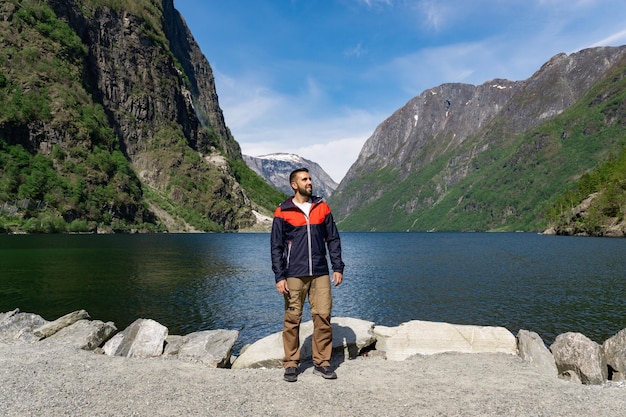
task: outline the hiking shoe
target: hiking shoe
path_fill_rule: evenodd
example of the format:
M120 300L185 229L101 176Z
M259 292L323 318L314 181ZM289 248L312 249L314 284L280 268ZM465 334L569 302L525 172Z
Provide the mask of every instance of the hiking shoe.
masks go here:
M285 369L284 376L284 380L288 382L296 382L298 377L297 368L295 367L288 367Z
M336 374L330 367L326 366L315 366L313 372L314 374L319 375L326 379L337 379L337 375Z

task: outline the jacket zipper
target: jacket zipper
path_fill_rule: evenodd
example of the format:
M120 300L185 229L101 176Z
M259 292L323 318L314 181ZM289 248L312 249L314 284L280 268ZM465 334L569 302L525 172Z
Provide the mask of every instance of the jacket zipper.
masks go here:
M289 241L288 244L287 257L286 262L286 266L288 269L290 261L290 257L292 246L292 241Z
M313 275L312 253L312 246L311 233L309 217L305 213L305 217L307 226L307 233L308 249L309 275ZM311 209L313 208L312 206Z

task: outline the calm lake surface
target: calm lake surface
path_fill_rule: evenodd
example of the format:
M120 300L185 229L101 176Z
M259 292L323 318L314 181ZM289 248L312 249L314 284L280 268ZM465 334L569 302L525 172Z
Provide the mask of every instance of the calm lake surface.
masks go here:
M465 324L504 326L515 334L520 329L535 330L549 345L560 332L581 332L599 343L626 327L626 239L543 236L529 233L344 233L342 239L346 270L343 284L334 290L333 315L359 318L391 327L414 319ZM86 309L94 320L113 321L120 331L137 318L151 318L168 327L170 334L181 334L210 329L236 329L241 333L235 349L282 329L282 296L275 291L270 261L269 234L252 234L46 235L0 235L0 312L14 310L37 313L49 321L77 309ZM307 311L303 320L310 320Z

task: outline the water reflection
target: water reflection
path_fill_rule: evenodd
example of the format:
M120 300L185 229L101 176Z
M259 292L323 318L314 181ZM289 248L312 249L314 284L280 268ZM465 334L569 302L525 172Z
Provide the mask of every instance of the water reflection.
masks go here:
M600 342L626 327L626 256L626 240L537 236L533 234L389 233L344 233L342 237L346 267L344 284L334 290L334 315L358 318L389 326L416 319L468 324L504 326L515 333L522 328L538 332L548 344L559 333L576 330ZM16 308L37 313L50 320L74 310L86 309L95 320L114 321L120 330L138 318L151 318L167 326L171 334L186 334L194 331L219 328L241 330L237 348L282 329L282 297L275 291L269 256L269 234L172 234L168 235L46 235L0 236L0 312ZM311 319L307 307L303 320Z

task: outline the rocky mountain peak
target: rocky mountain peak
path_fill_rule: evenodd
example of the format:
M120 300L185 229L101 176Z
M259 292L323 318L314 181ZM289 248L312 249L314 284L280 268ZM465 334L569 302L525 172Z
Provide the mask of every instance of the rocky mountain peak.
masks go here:
M292 171L299 168L307 168L313 180L313 186L314 194L326 197L329 197L336 188L338 184L316 163L294 154L284 153L276 153L256 157L243 155L244 160L249 167L262 177L269 183L281 191L288 195L294 194L289 183L289 176Z

